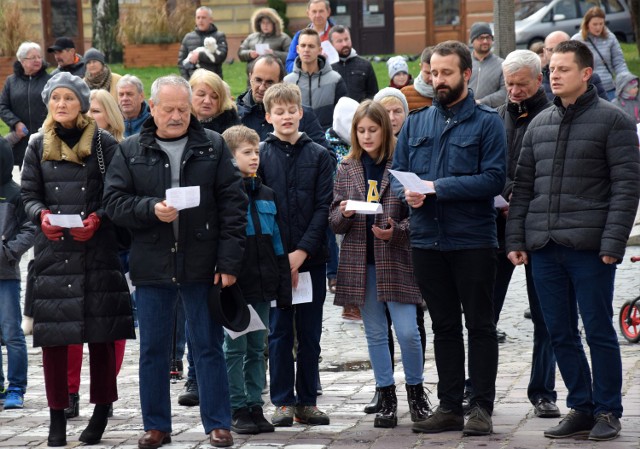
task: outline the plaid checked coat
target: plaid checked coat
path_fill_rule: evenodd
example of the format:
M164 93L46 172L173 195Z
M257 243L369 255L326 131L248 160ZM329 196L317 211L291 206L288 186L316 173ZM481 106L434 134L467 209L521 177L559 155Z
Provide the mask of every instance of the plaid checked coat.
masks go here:
M365 300L366 280L366 215L358 214L346 219L339 210L340 202L348 199L366 202L367 190L363 166L361 160L345 159L340 164L334 184L334 194L329 216L330 227L337 234L344 234L344 239L341 246L337 277L337 287L334 304L339 306L350 305L362 306ZM385 302L394 302L414 304L421 303L422 297L414 279L409 238L409 214L407 206L398 199L391 190L388 170L391 166L391 159L386 165L381 184L380 195L383 213L375 216L375 224L382 228L386 228L388 216L396 223L391 241L375 239L374 246L378 300Z

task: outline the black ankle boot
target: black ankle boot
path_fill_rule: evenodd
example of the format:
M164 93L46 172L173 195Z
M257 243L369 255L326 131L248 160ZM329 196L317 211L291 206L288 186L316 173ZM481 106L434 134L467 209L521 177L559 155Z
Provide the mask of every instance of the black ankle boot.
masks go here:
M69 407L64 410L65 417L68 419L78 417L79 415L79 393L69 393Z
M377 386L375 392L375 393L373 398L372 398L371 402L364 407L364 412L367 414L372 414L380 412L381 402L380 390Z
M397 401L395 385L378 388L381 401L381 407L374 420L374 427L383 428L394 428L397 424Z
M92 416L86 429L80 434L79 441L80 441L88 445L96 444L100 442L103 434L108 422L108 415L111 404L96 404Z
M412 421L415 422L426 420L430 415L431 411L426 393L422 384L412 385L407 384L406 387L409 407Z
M56 410L50 408L50 425L48 439L48 446L53 447L66 446L66 420L65 413L64 409Z

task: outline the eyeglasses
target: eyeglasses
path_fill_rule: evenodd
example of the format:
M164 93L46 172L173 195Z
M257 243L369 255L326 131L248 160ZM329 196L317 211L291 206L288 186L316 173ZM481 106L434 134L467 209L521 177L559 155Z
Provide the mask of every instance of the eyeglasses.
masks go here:
M267 89L273 85L275 84L275 82L271 80L265 80L255 77L257 78L251 78L250 83L256 87L264 86Z
M22 58L22 61L42 60L43 58L40 56L36 56L32 57L28 57Z
M492 41L493 39L494 38L490 35L480 35L482 36L478 36L476 39L480 41Z

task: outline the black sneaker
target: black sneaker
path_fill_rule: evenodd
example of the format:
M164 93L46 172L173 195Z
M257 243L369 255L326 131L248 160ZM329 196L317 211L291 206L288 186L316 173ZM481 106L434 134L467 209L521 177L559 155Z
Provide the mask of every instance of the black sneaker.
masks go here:
M582 435L588 435L594 426L594 419L592 415L574 410L572 409L560 422L558 425L549 429L544 432L544 436L548 438L565 438Z
M537 417L544 418L557 418L561 416L560 411L557 405L552 401L546 398L539 398L534 405L534 412Z
M595 419L596 423L589 434L589 440L600 441L608 441L617 438L621 430L621 424L618 418L609 412L600 412Z
M179 405L186 406L195 406L199 405L199 396L197 380L193 379L194 380L189 380L185 383L184 392L179 395L178 401Z
M462 405L463 413L466 415L471 409L471 391L465 388L463 395L463 400Z
M498 328L496 328L496 330L497 342L500 344L505 343L507 339L507 335L506 332Z
M468 436L479 436L491 434L493 429L491 416L488 411L479 406L475 406L469 413L467 422L464 426L463 431L463 435Z
M264 416L262 407L259 405L255 405L251 407L250 406L249 410L252 421L256 424L260 433L274 432L275 428Z
M437 433L447 431L458 431L463 430L464 424L464 419L462 414L456 414L451 410L449 410L441 406L436 409L435 413L425 420L413 423L412 427L412 431L418 433Z
M235 410L232 415L231 428L232 431L239 434L258 434L259 432L258 426L254 423L251 417L248 407L242 407L242 408Z
M526 308L523 315L525 319L532 319L532 317L531 313L530 308Z

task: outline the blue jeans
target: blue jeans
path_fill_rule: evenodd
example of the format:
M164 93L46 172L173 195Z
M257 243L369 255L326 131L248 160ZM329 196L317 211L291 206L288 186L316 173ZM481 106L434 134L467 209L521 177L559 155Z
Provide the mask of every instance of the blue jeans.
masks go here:
M334 232L327 226L327 243L329 255L329 258L326 265L326 275L327 279L336 279L339 259L339 250Z
M20 280L0 280L0 329L2 340L6 346L7 350L7 359L8 366L7 373L8 387L18 389L24 394L27 387L27 350L25 337L21 327L22 314L20 304ZM0 348L0 367L2 367L2 352ZM1 382L0 389L4 384L4 377Z
M376 278L375 265L367 265L366 292L365 303L361 310L370 358L377 386L386 387L394 384L393 370L388 341L388 324L385 309L388 308L400 347L405 375L405 380L408 385L423 384L423 355L421 342L417 324L415 304L405 304L393 302L379 302L377 298Z
M317 392L318 363L320 352L320 341L322 330L323 307L326 295L325 279L326 273L325 264L312 267L310 271L312 281L313 299L311 303L298 304L286 310L271 308L270 317L269 352L270 387L271 401L275 406L308 405L316 406ZM295 364L293 358L294 330L294 320L298 346L297 356Z
M226 365L222 348L223 338L223 328L212 320L208 307L207 300L210 286L205 283L191 283L180 285L137 286L140 344L140 396L144 429L171 432L170 376L167 368L170 361L174 314L178 302L182 300L191 337L190 341L195 365L198 375L201 418L206 434L215 429L229 429L231 417Z
M265 363L264 356L266 329L250 332L239 337L234 340L225 332L224 347L229 384L231 407L233 411L245 407L251 407L255 405L263 406L264 402L261 397L265 379ZM267 328L269 327L269 318L270 302L263 302L251 305Z
M560 371L568 392L566 406L584 413L595 414L602 412L611 412L619 418L622 414L622 368L620 351L616 332L612 322L613 310L612 304L616 265L603 264L597 251L576 250L549 242L544 248L531 252L533 278ZM587 343L590 348L592 371L587 360L578 328L578 308L583 322Z

